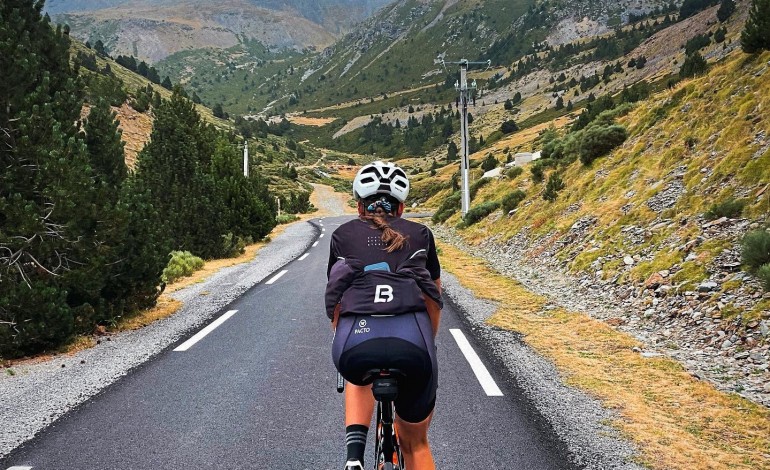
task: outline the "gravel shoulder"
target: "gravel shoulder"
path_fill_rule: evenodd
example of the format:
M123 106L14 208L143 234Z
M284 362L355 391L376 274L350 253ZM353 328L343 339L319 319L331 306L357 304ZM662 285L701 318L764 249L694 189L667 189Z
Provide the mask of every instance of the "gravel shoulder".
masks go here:
M680 362L697 380L705 379L721 391L736 393L763 406L770 406L770 384L767 380L768 374L768 356L770 352L766 346L751 355L747 352L740 355L727 354L718 347L706 347L693 339L699 330L691 327L678 325L674 320L661 325L657 315L649 315L649 305L620 298L610 286L599 285L588 279L575 277L561 271L558 267L546 262L522 262L522 248L515 243L503 245L493 241L475 246L468 245L453 229L442 226L433 226L434 233L443 240L474 256L485 260L497 271L519 282L532 292L547 297L555 305L574 311L586 313L592 317L613 325L617 329L632 335L644 344L644 349L637 352L646 357L666 355ZM659 307L665 311L665 303Z
M106 387L179 340L187 333L201 326L250 288L304 252L314 239L317 229L308 222L298 222L289 227L261 250L253 261L223 269L202 282L175 292L170 296L185 303L176 314L143 328L106 337L95 347L70 355L57 356L46 362L14 366L15 375L0 374L0 458L31 438L47 426L74 408L96 395Z
M465 321L497 364L501 365L504 371L552 427L557 436L565 442L576 465L586 469L612 469L635 470L645 468L633 463L636 452L634 446L623 438L618 431L606 424L618 418L612 411L604 408L600 401L573 387L565 385L554 365L525 344L517 333L489 326L486 321L498 308L493 302L477 298L474 293L461 285L455 276L443 271L442 276L445 298L465 315Z

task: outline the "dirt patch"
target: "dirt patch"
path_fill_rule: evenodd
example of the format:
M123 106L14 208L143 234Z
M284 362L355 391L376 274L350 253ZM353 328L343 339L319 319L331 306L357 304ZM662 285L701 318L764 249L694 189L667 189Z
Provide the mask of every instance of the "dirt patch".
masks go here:
M288 121L294 124L308 126L317 127L321 127L331 123L335 121L335 118L317 118L302 116L287 116Z
M122 134L122 139L125 144L125 154L126 164L132 171L135 167L138 153L139 153L150 139L153 126L153 120L151 116L147 114L138 112L125 103L120 108L112 107L113 111L116 112Z

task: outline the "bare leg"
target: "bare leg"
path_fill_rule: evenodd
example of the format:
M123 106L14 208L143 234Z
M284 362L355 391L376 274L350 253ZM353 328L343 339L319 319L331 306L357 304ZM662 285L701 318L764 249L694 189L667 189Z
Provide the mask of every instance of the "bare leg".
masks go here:
M363 425L369 427L371 423L375 404L375 400L371 390L371 385L367 386L356 386L346 381L345 392L345 408L346 412L345 421L346 426L357 424Z
M435 465L428 441L427 433L432 417L432 413L426 419L418 423L409 423L396 416L396 425L399 438L399 442L405 461L406 468L410 470L435 470Z

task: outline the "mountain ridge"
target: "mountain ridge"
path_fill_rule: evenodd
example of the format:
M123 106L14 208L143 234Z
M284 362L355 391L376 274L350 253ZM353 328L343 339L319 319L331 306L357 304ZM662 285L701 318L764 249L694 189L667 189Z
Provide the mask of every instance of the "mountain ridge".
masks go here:
M387 0L366 0L362 2L347 0L327 0L323 2L309 2L302 0L285 1L229 0L218 2L170 0L100 0L81 2L54 0L45 8L56 22L69 24L74 37L84 41L102 41L113 56L130 55L155 63L176 52L208 48L226 49L253 39L272 49L312 50L325 48L334 42L337 36L349 30L354 23L368 16L385 4Z

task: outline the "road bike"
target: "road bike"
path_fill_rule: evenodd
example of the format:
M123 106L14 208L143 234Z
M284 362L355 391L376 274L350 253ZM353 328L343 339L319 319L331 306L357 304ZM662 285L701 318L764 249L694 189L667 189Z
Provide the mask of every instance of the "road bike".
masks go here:
M394 423L395 413L395 407L394 402L398 395L398 379L404 375L399 371L394 369L375 369L367 372L364 377L364 383L372 383L372 392L377 403L376 422L375 449L374 454L375 470L405 470L403 457L398 442L398 433ZM344 379L338 374L337 390L341 393L344 389Z

